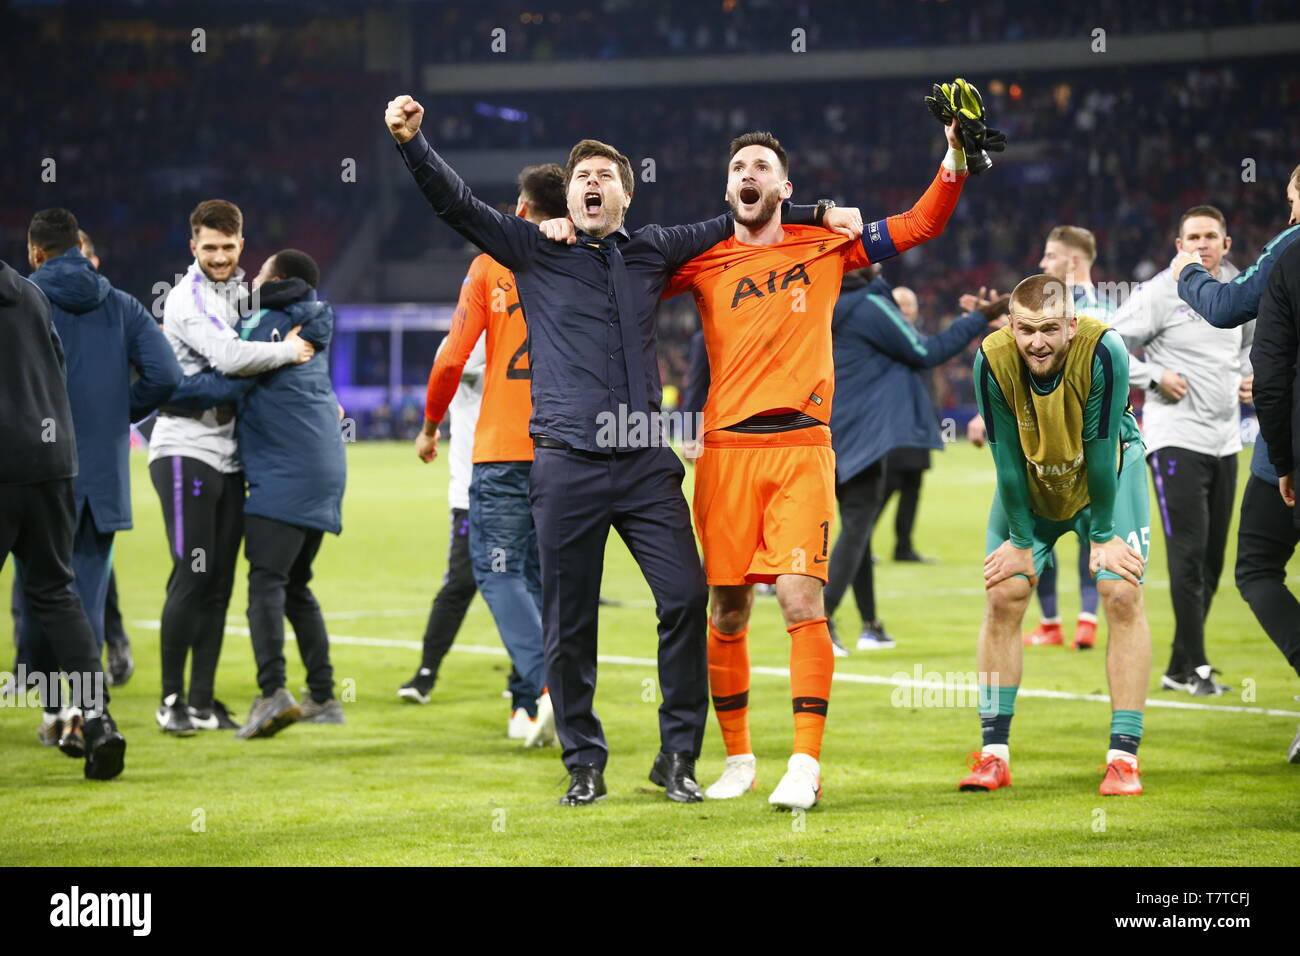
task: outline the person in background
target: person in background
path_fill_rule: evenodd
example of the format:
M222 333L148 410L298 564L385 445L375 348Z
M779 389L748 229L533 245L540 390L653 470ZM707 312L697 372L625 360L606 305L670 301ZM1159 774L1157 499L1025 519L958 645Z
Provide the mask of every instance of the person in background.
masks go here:
M327 632L319 604L309 586L314 562L326 532L341 534L341 508L347 464L339 424L341 409L330 382L328 347L332 335L333 313L329 304L315 298L321 275L315 261L304 252L288 248L267 258L252 284L263 308L241 321L240 337L252 342L281 342L298 333L315 348L312 360L271 370L255 377L231 378L211 372L189 377L171 400L173 405L200 409L233 404L236 409L236 436L249 489L244 503L245 553L249 563L248 618L260 692L236 736L241 739L268 737L297 721L332 724L345 723L341 705L335 698ZM284 617L292 622L311 695L300 705L286 687Z
M466 362L449 407L451 434L448 462L448 502L450 506L450 542L443 584L433 601L423 637L421 663L414 676L398 689L398 697L414 704L427 704L436 682L441 663L454 641L477 590L469 556L469 485L471 476L474 437L483 395L483 374L486 363L486 338L481 336ZM445 336L438 349L439 353L447 346Z
M1184 690L1195 696L1218 696L1230 688L1217 682L1206 654L1205 624L1225 561L1226 544L1234 506L1241 439L1240 404L1250 401L1250 350L1255 326L1249 322L1232 329L1215 329L1179 299L1177 276L1172 266L1139 286L1110 320L1132 353L1141 348L1145 358L1130 357L1130 386L1147 390L1142 431L1164 530L1175 625L1169 662L1160 682L1163 690ZM1200 204L1185 211L1179 219L1175 241L1178 252L1192 252L1212 277L1229 282L1239 271L1224 258L1232 245L1221 210Z
M923 446L897 446L887 453L885 461L885 486L882 512L895 492L899 497L894 523L895 539L893 559L898 562L931 563L932 559L923 558L916 550L913 543L913 534L924 472L931 467L931 445ZM915 327L919 314L919 303L914 290L904 286L893 287L892 294L900 314ZM925 371L917 370L927 393L930 393ZM874 560L869 549L868 558Z
M957 355L994 320L1005 312L1006 300L984 301L934 337L920 335L902 315L876 266L845 274L832 328L838 401L832 411L831 429L836 458L836 493L843 527L831 555L825 598L827 616L831 616L851 584L862 620L858 650L886 649L896 646L877 614L872 563L869 554L871 535L884 500L886 457L891 449L904 446L942 448L932 402L920 373ZM837 640L837 657L849 653Z
M0 409L0 445L7 453L0 457L0 569L11 552L24 565L23 594L30 615L47 639L57 670L72 677L70 705L79 712L62 727L57 742L65 754L84 757L84 776L89 779L109 779L122 773L127 742L108 711L109 697L93 630L73 585L73 547L78 524L74 479L78 471L76 432L66 385L64 353L52 320L50 303L40 289L0 260ZM10 680L6 694L27 691L21 680Z
M180 379L180 368L157 324L137 300L112 286L80 251L80 231L75 216L66 209L54 208L36 213L28 231L28 253L33 281L50 300L52 318L66 356L68 393L77 440L79 471L74 486L77 525L72 556L73 583L100 649L105 643L105 614L115 533L132 527L129 458L131 422L151 413L170 394ZM42 670L50 670L52 648L40 622L21 607L23 656ZM44 743L55 743L55 731L62 722L57 699L46 701ZM20 578L26 569L20 558L17 569Z

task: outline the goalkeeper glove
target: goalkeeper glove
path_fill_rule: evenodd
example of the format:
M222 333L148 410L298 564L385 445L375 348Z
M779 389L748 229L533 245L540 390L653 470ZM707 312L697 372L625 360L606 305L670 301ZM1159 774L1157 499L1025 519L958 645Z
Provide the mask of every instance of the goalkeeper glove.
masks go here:
M947 127L956 118L961 139L970 171L975 174L981 174L993 164L986 151L1000 152L1006 148L1006 136L1001 131L987 127L981 98L977 89L961 77L948 84L934 84L932 96L926 97L927 107L936 118Z

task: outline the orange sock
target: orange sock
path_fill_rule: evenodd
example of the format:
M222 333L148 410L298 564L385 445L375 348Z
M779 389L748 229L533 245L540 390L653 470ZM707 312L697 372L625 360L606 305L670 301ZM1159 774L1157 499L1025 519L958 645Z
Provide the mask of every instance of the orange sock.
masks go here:
M834 667L834 654L826 617L799 622L787 628L792 640L790 669L795 731L793 752L806 754L819 759Z
M719 722L727 756L753 753L748 722L748 696L750 680L750 667L747 643L747 628L730 635L721 633L710 620L708 632L708 660L710 687L715 712Z

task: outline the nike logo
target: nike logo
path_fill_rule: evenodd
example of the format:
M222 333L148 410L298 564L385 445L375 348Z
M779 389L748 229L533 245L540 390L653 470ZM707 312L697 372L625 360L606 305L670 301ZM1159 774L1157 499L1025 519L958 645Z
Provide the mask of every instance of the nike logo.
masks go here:
M818 556L815 556L813 560L813 564L826 563L826 558Z

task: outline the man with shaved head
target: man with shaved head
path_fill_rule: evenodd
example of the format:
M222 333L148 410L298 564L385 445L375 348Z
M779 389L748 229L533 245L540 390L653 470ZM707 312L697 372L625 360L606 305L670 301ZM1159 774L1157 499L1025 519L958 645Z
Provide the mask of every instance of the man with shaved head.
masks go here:
M1090 547L1090 571L1096 578L1108 624L1107 671L1113 711L1101 795L1136 795L1142 792L1137 762L1151 652L1142 588L1150 529L1144 450L1136 420L1127 405L1129 360L1123 339L1101 320L1078 316L1069 286L1056 276L1038 275L1023 280L1011 295L1009 325L984 339L974 365L976 395L997 469L997 488L986 535L986 610L977 650L983 747L970 757L971 772L958 784L962 791L987 791L1010 785L1009 731L1022 670L1021 624L1030 596L1058 538L1071 530Z

